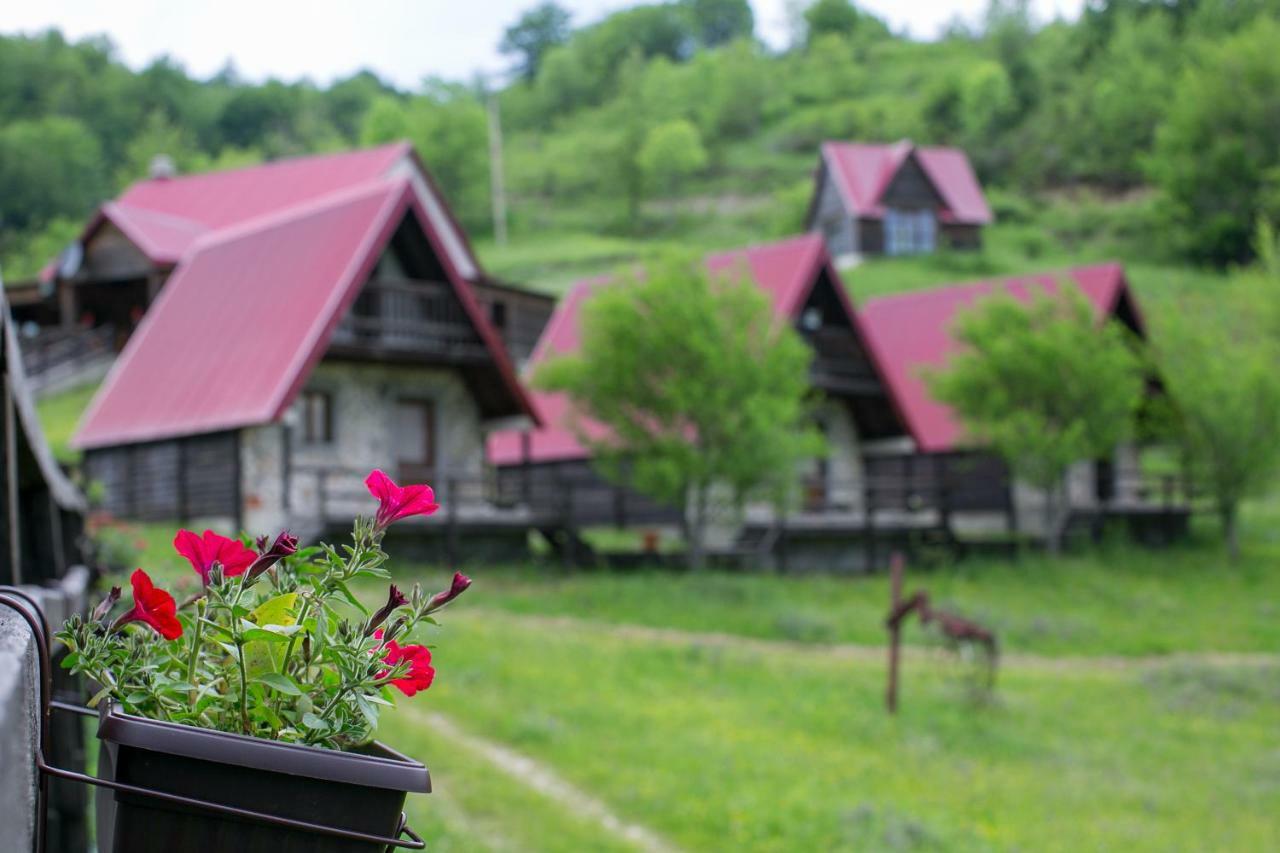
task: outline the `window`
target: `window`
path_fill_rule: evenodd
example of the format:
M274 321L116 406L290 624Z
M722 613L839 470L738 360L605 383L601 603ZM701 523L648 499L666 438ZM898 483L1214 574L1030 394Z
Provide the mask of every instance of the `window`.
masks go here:
M505 302L494 301L490 308L491 322L494 327L499 330L505 330L507 323L507 313Z
M889 209L884 215L885 239L885 253L891 255L903 255L930 252L934 250L936 239L936 222L933 212L929 210L905 210Z
M328 392L313 390L305 390L300 394L298 405L300 417L299 422L299 432L301 440L304 444L327 444L333 441L332 398Z

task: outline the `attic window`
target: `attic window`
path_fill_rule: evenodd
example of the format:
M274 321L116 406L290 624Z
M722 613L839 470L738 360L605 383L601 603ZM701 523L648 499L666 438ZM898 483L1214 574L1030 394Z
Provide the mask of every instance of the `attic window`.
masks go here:
M313 390L305 390L299 396L298 401L300 433L301 442L308 445L329 444L333 441L332 396L328 392Z
M821 309L815 306L810 306L803 311L800 320L800 326L805 331L814 332L821 328L823 321Z

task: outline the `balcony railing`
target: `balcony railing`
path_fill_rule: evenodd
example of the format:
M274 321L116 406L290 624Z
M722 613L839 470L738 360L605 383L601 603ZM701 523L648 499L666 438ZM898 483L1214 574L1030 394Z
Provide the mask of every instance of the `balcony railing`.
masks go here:
M376 279L368 284L353 308L338 325L331 343L336 347L356 350L437 355L450 360L471 361L488 359L488 352L456 295L447 284L428 281Z

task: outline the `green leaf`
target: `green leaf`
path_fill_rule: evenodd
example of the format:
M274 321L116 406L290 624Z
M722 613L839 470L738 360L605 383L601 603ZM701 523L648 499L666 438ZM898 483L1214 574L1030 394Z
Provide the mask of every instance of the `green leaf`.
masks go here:
M247 643L252 642L287 643L290 639L291 633L281 633L274 630L269 630L261 628L253 628L243 632L241 639Z
M294 611L298 597L297 593L287 593L270 599L260 605L249 614L249 620L258 625L269 625L290 626L295 624L297 620Z
M281 673L273 672L269 672L256 677L255 680L265 684L275 690L281 693L292 696L302 696L302 691L294 681L289 677Z
M301 722L304 726L315 731L324 731L330 728L329 724L325 721L312 713L307 713L302 716Z

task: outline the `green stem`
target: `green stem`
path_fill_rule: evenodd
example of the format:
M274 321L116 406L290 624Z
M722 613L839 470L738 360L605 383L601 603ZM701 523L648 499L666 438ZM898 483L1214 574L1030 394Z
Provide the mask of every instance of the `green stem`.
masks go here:
M246 668L243 653L243 643L237 632L236 644L240 684L240 694L239 698L241 721L245 734L251 734L251 729L247 712L247 685Z
M192 689L189 693L189 701L194 707L196 700L197 692L195 688L195 674L197 666L203 624L202 619L204 612L204 603L202 599L196 606L196 616L194 620L192 645L187 668L187 683L192 684Z

